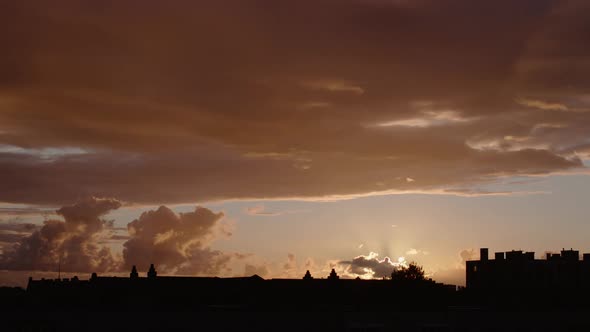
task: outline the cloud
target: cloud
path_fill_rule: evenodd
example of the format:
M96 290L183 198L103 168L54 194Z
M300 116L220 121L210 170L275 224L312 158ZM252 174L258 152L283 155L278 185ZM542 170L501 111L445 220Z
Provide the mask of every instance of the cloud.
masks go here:
M438 282L442 282L450 284L459 285L465 285L465 277L466 261L471 260L477 259L479 257L479 253L474 249L470 248L468 249L463 249L458 253L457 258L452 266L443 267L435 269L431 272L432 278Z
M10 232L27 233L31 233L38 228L38 226L32 223L20 223L12 222L4 223L0 222L0 232Z
M187 254L187 260L175 268L170 266L168 262L164 262L165 269L161 269L165 272L183 275L218 276L223 275L228 275L232 272L232 268L230 266L230 262L235 259L241 259L239 254L226 253L219 250L215 250L208 247L203 248L193 247Z
M309 210L292 210L274 211L270 211L266 210L265 206L261 205L256 205L258 206L249 207L245 209L246 214L253 216L271 217L283 215L309 212Z
M306 269L304 270L311 270L315 268L316 266L316 264L313 258L309 257L305 260L303 267Z
M381 259L378 258L378 254L374 252L370 252L368 256L360 255L349 261L340 261L339 264L345 266L347 273L353 276L359 276L365 278L384 278L390 277L392 272L395 267L400 265L403 260L393 261L388 257Z
M215 275L229 271L229 262L234 256L217 250L213 250L209 246L212 241L223 232L220 221L224 217L224 213L215 213L206 208L198 207L192 212L176 214L167 207L161 206L156 210L152 210L142 213L140 217L129 223L128 228L130 239L123 244L123 257L125 269L130 269L133 264L139 267L147 267L153 262L161 273L195 275Z
M282 267L283 269L283 273L286 277L290 277L297 278L299 275L298 267L297 265L297 261L295 255L291 253L288 253L286 262L284 262Z
M9 249L24 238L29 236L39 227L36 225L31 223L27 223L9 222L8 223L0 222L0 255L7 249Z
M270 273L269 267L265 264L260 265L246 264L245 263L244 276L249 276L258 275L264 278L264 277L269 275Z
M305 82L302 85L311 89L320 90L324 90L330 92L344 92L356 94L361 95L365 92L363 88L359 86L352 83L341 80L319 80L315 81Z
M95 271L99 272L117 270L117 259L106 246L99 246L98 242L106 229L110 227L110 223L102 218L105 214L120 207L121 203L114 199L89 198L72 205L63 207L55 212L65 220L48 219L44 222L43 226L37 228L29 235L15 240L12 246L4 250L0 259L0 269L49 271L56 270L59 263L63 271L90 272ZM26 229L34 229L29 226L22 226Z
M177 214L164 205L155 210L145 212L127 225L128 235L120 234L111 221L104 219L106 214L121 207L121 202L115 199L92 197L61 208L55 212L64 220L48 219L40 226L18 223L0 223L0 270L21 271L55 271L59 264L62 271L76 273L104 272L119 273L130 271L132 265L145 270L152 263L156 264L158 271L163 274L196 275L227 275L231 273L230 262L243 260L247 255L224 252L210 248L210 244L217 238L230 235L222 221L223 213L215 213L206 208L198 207L192 212ZM123 245L123 253L113 252L107 244L116 242Z
M463 267L465 266L465 262L471 260L473 260L478 257L477 256L478 254L475 249L463 249L459 254L460 258L461 256L461 261L460 266Z
M194 150L185 152L154 153L150 156L130 156L118 153L87 155L83 157L63 158L48 164L34 157L22 158L0 155L0 180L4 185L0 193L0 200L44 204L66 203L81 196L96 195L113 195L127 201L143 203L163 202L172 204L192 200L204 201L209 200L267 198L315 198L362 195L373 192L394 191L435 191L452 183L459 183L467 186L499 176L541 174L580 167L581 161L575 158L566 159L544 150L503 151L487 150L465 152L470 156L455 164L455 159L435 154L393 160L388 158L375 160L345 155L320 154L313 158L313 167L306 169L296 168L290 160L243 159L236 154L211 150L199 152ZM413 173L413 178L421 180L412 182L391 180L401 173ZM73 184L61 188L59 192L54 191L54 181ZM430 163L415 163L409 159L431 157ZM160 190L138 190L137 182ZM454 167L442 167L432 173L433 164L450 164Z
M588 20L590 8L586 1L552 1L542 0L477 2L464 0L445 2L431 0L405 1L311 0L288 2L260 0L255 7L236 0L199 3L151 2L139 8L124 2L100 6L66 0L70 7L19 1L4 6L0 16L0 31L10 34L3 45L7 50L0 61L0 201L58 206L92 195L150 204L167 204L226 199L316 198L367 194L386 191L442 191L450 187L467 188L502 177L566 172L583 166L574 150L590 139L590 116L577 110L589 110ZM418 181L402 181L409 175ZM148 35L150 43L139 43ZM502 14L502 22L492 19Z
M0 207L0 216L16 217L20 216L43 215L47 215L54 214L54 211L50 210L33 207Z
M539 195L548 194L551 192L545 191L499 191L487 190L479 188L452 188L445 190L445 192L454 194L458 196L470 197L493 196L514 196ZM511 183L514 184L523 184L523 182Z
M270 212L266 210L264 206L260 205L252 207L248 207L245 212L249 215L256 216L278 216L282 214L283 213L277 212Z
M402 127L409 127L426 128L434 126L441 126L462 123L470 121L470 119L463 118L456 111L448 110L444 110L440 111L422 111L419 117L403 119L379 123L378 126L383 127L393 127L397 126Z
M543 101L530 99L526 99L522 98L524 99L518 99L517 102L518 103L525 106L529 107L536 108L543 110L558 111L568 111L569 109L567 106L559 103L551 103Z
M406 252L405 254L410 256L421 255L427 255L431 254L427 251L422 250L413 248L412 248L407 251Z
M113 240L117 241L118 240L126 240L130 239L130 236L126 235L120 235L114 234L109 237L109 240Z

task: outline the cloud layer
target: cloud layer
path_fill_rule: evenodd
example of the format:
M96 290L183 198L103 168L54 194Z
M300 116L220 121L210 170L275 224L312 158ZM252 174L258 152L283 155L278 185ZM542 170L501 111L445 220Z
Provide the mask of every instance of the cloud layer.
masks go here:
M143 4L62 0L51 4L23 0L5 5L0 16L0 36L5 50L0 59L0 201L16 203L61 204L91 195L117 197L126 201L161 204L215 199L301 197L362 194L388 190L425 190L466 187L507 175L544 174L582 166L579 157L589 156L590 120L588 23L590 7L586 0L550 1L541 0L477 2L465 0L370 1L350 0L278 1L259 0L254 4L240 1L172 2L151 1Z

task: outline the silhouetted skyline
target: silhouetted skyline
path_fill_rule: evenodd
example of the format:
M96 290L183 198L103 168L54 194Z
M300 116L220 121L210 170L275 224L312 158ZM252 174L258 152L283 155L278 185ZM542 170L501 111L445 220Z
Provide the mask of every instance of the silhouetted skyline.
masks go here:
M516 250L496 253L494 261L488 258L488 248L482 248L480 260L467 262L467 288L441 284L424 277L418 265L394 269L391 279L340 279L334 269L326 276L313 277L308 270L301 279L264 279L257 275L230 278L161 276L153 264L144 272L133 265L128 277L100 276L94 272L89 280L74 278L29 280L26 291L0 287L0 293L6 301L1 304L3 310L12 314L2 322L11 332L25 329L60 330L76 330L85 326L88 315L101 311L104 320L83 328L89 331L102 331L106 323L116 323L111 330L125 330L129 323L134 328L164 330L171 329L194 330L197 316L199 328L215 331L258 330L262 331L285 330L305 330L384 331L394 330L411 331L452 331L457 329L510 331L524 327L556 331L564 328L582 330L590 327L586 313L590 308L587 299L590 294L589 259L580 260L576 250L564 250L559 254L548 254L547 260L534 260L534 255ZM531 318L549 310L552 314L542 319ZM290 315L289 325L285 318ZM327 317L341 317L335 320Z

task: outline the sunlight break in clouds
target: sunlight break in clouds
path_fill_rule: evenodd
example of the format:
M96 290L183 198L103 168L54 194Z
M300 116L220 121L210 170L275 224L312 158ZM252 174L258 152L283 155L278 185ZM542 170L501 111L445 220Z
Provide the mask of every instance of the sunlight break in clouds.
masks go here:
M358 276L364 279L383 278L390 277L394 268L398 266L404 266L407 264L404 257L399 257L397 261L392 261L388 256L381 259L378 258L379 254L370 251L369 255L360 255L349 261L342 261L338 264L345 266L345 270L350 276L354 277Z

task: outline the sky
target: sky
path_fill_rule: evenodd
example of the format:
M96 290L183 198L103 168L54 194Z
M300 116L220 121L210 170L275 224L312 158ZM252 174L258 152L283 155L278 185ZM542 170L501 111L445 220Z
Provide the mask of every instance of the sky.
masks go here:
M536 252L537 256L571 247L590 252L587 241L590 188L590 30L590 4L583 0L474 1L470 0L158 1L22 1L5 4L0 12L0 238L0 285L23 285L29 276L53 278L58 267L67 275L127 275L134 264L143 272L154 262L160 274L238 276L258 274L266 278L301 278L307 269L316 277L326 277L333 267L342 277L384 278L396 267L415 260L437 281L464 285L464 261L479 258L479 247L489 247L491 252L518 249Z

